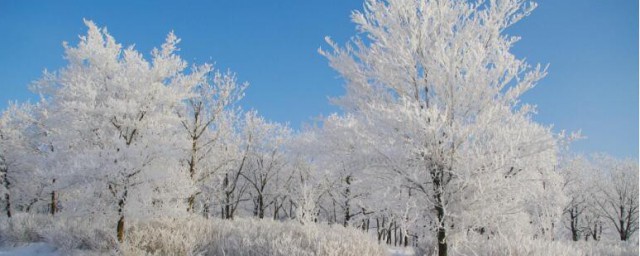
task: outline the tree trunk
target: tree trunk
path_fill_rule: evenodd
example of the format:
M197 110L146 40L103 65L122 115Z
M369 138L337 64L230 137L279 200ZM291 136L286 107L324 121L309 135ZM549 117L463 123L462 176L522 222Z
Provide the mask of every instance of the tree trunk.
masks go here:
M573 208L569 210L570 222L570 228L572 235L573 242L574 241L578 241L579 239L579 233L577 229L577 215L574 214L575 210Z
M619 231L621 241L626 241L628 238L627 231L625 228L625 217L624 219L625 208L622 204L620 207L620 213L619 222L620 226Z
M50 212L53 217L57 211L57 194L55 190L52 190L51 195ZM55 184L56 180L57 179L53 179L52 182L52 184Z
M227 194L226 203L224 207L224 219L229 219L233 218L231 216L230 204L229 199Z
M379 218L376 217L377 238L379 243L381 242L382 236L381 227L380 223Z
M409 236L405 235L404 238L404 247L408 247L408 244Z
M120 243L122 243L124 240L124 229L125 221L124 216L120 216L120 217L117 224L117 238Z
M351 177L349 174L345 179L346 184L345 193L345 206L344 204L345 212L343 227L347 227L351 217L350 212L350 191Z
M433 176L434 191L435 193L434 195L436 203L435 205L436 215L438 219L438 227L436 231L438 240L438 256L447 256L447 231L445 228L445 223L444 202L442 196L442 180L441 176L444 175L443 170L438 170Z
M438 247L438 255L441 256L447 256L447 247L446 236L446 232L445 228L441 226L442 227L438 227L437 231Z
M118 211L120 217L117 223L117 239L121 244L124 240L125 224L124 209L128 192L127 188L125 187L123 194L118 203L119 208Z
M189 196L188 201L188 205L187 212L193 212L194 210L194 205L196 194L193 194Z
M52 191L51 194L51 198L50 211L51 215L55 215L55 214L57 211L57 195L55 191Z
M231 205L230 207L231 201L231 193L233 192L227 191L228 189L229 183L228 174L225 174L225 177L223 181L223 187L225 190L225 204L223 208L223 219L230 219L232 218L231 213Z
M275 199L274 200L274 208L273 219L276 220L278 219L279 212L281 205L278 204L278 202L277 198Z
M1 171L3 171L3 185L6 190L5 196L5 200L6 202L5 207L6 213L8 218L11 218L12 215L11 210L10 191L10 186L11 184L8 178L8 170L9 169L5 168ZM2 159L0 159L0 160L4 160Z
M10 198L10 194L8 192L5 194L5 198L6 202L5 208L7 215L8 218L10 218L12 217L11 208Z
M259 219L263 219L264 217L264 211L265 213L264 204L264 199L262 194L260 193L258 196L258 217Z
M367 234L369 232L370 224L370 220L368 217L366 220L366 228Z

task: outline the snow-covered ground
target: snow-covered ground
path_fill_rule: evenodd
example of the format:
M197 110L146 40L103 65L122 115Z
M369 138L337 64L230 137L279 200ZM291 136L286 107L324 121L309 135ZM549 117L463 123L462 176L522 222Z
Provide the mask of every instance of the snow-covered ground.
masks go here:
M58 256L60 255L54 247L46 243L38 242L40 243L33 243L17 247L6 247L0 248L0 255L3 256L45 256Z
M40 243L33 243L25 245L18 247L6 247L0 248L0 256L58 256L60 255L54 247L46 243L38 242ZM412 248L408 247L393 247L389 249L389 256L413 256L414 252Z
M392 256L413 256L415 255L414 251L412 247L393 247L389 248L389 255Z

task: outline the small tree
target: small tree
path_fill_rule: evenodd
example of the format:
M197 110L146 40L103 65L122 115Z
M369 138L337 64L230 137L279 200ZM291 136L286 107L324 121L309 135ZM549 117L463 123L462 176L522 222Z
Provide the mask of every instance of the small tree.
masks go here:
M284 195L283 190L293 177L285 171L288 170L285 147L291 138L291 132L288 127L277 123L268 122L254 112L250 112L245 116L244 125L244 132L246 137L251 139L249 146L249 156L248 161L244 166L245 170L241 172L241 175L247 182L254 206L254 215L261 219L265 217L265 213L269 207L274 206L274 217L276 217L280 209Z
M638 161L629 159L621 160L604 155L595 156L596 166L598 172L595 198L598 212L615 229L621 241L628 241L638 230L639 190Z
M40 105L11 103L8 108L0 116L0 200L4 203L2 208L8 218L15 209L30 212L35 206L47 200L51 205L55 205L56 201L49 201L45 198L47 193L52 187L50 183L54 177L43 169L45 156L51 149L49 145L45 143L45 132L42 128L39 115Z

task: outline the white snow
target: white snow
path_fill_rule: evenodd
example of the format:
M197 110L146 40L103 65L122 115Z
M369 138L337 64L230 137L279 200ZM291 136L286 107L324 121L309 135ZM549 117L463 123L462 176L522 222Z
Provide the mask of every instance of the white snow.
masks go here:
M412 247L390 247L388 250L390 256L414 256L415 254L415 253Z
M17 247L6 247L0 248L0 255L5 256L30 256L34 255L43 256L57 256L61 255L57 251L57 249L50 245L42 242L32 243L25 245Z

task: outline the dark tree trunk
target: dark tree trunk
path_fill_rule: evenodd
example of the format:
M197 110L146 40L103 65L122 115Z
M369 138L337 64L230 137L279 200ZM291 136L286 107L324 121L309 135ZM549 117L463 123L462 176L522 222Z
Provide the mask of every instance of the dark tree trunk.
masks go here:
M394 225L393 233L394 237L394 243L393 241L394 246L397 246L398 244L398 236L399 238L398 234L397 225Z
M124 216L120 216L120 217L117 224L117 238L120 243L122 243L124 240L124 229L125 221Z
M55 215L58 209L57 204L57 194L55 190L52 190L51 194L50 211L51 215ZM57 179L53 179L52 182L52 184L55 184L56 180Z
M370 224L370 220L368 217L366 220L366 232L368 233L369 232Z
M55 214L57 211L57 195L55 191L52 191L51 194L51 200L50 211L51 215L55 215Z
M347 227L351 217L350 212L350 191L351 177L349 174L345 179L346 184L345 193L345 206L344 204L345 212L343 227Z
M193 212L194 210L194 206L195 202L196 194L193 194L189 196L188 201L188 205L187 212Z
M224 207L224 219L232 219L231 210L230 199L228 194L227 193L226 203Z
M276 199L278 198L274 199L274 204L273 204L274 206L273 219L276 220L278 219L279 209L278 200Z
M573 242L574 241L578 241L580 237L580 235L577 227L578 217L574 208L573 208L569 210L570 222L570 228L572 235Z
M119 219L117 223L117 238L120 243L124 242L125 224L124 209L128 192L126 188L126 186L122 197L119 201L118 204L119 208L118 210L120 218Z
M444 175L444 171L441 169L432 175L433 183L434 185L435 209L437 217L438 225L436 232L437 233L438 253L439 256L446 256L448 255L447 251L448 247L446 239L445 216L444 207L443 209L444 204L442 192L442 176Z
M197 144L197 138L193 138L192 141L192 147L191 158L188 164L189 164L189 171L190 177L193 181L194 180L196 169L196 164Z
M376 221L377 233L378 242L380 243L382 239L382 235L383 233L382 228L380 224L379 218L376 217ZM384 225L384 221L383 219L383 223Z
M446 235L446 231L444 227L438 227L437 229L438 249L438 255L441 256L447 256L447 248Z
M263 219L264 217L264 211L265 213L264 204L264 199L262 194L259 194L258 197L258 218Z
M11 210L10 191L10 186L11 184L8 178L8 168L5 167L2 171L4 184L3 185L6 190L5 196L5 202L6 200L5 206L5 210L8 218L11 218L12 214ZM3 160L5 159L0 159L1 160L5 161Z
M620 207L620 211L619 226L620 224L619 232L621 241L626 241L628 238L628 231L625 227L625 217L624 219L625 208L622 204Z
M229 185L229 183L228 174L225 174L225 177L223 181L223 186L225 189L225 204L223 208L223 219L230 219L232 218L231 213L231 193L233 192L226 191Z
M5 207L6 213L8 218L10 218L12 217L11 208L10 198L10 194L8 192L5 194L5 198L6 202Z
M408 247L408 242L409 238L406 234L404 237L404 247Z

